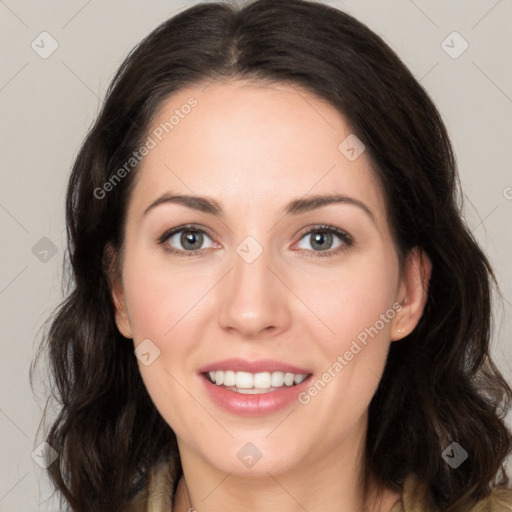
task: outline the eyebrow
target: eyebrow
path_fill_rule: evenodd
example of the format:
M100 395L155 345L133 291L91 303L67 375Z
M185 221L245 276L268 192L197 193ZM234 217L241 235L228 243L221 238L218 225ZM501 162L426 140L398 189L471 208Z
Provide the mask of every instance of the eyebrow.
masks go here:
M282 210L282 215L296 215L314 210L332 204L340 203L355 206L364 211L376 225L375 216L365 203L352 197L334 193L327 195L317 195L292 200ZM143 217L151 210L162 204L180 204L193 209L219 217L224 216L224 212L219 202L212 198L192 195L165 193L152 202L143 212Z

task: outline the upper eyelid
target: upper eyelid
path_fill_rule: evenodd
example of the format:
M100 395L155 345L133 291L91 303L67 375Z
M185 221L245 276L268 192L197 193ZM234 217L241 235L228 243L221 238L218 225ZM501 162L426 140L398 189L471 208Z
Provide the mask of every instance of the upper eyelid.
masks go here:
M156 238L159 240L165 239L166 240L172 236L183 231L197 231L205 234L209 236L213 241L214 237L208 229L204 227L200 227L193 224L189 225L184 225L173 228L166 230L160 235Z
M352 237L346 230L339 228L335 226L325 225L315 224L317 225L310 226L301 230L297 236L301 237L312 232L317 231L327 231L332 232L340 236L344 235L348 238L352 239Z

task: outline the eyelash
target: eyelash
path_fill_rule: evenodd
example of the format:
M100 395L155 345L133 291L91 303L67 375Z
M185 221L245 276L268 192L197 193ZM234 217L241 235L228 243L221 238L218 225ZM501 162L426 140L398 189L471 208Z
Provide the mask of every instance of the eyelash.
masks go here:
M343 252L353 245L353 239L349 234L342 230L333 226L323 225L317 225L307 231L301 233L299 240L310 234L315 232L330 233L338 236L343 243L335 249L327 251L313 251L305 249L298 250L309 253L306 257L310 258L323 257L329 257L334 256ZM188 251L171 249L168 245L164 245L171 236L177 233L190 231L197 232L207 235L209 238L213 238L207 231L193 224L189 224L176 227L166 231L156 239L158 243L164 246L164 250L170 254L181 256L195 256L203 254L206 250L196 250Z

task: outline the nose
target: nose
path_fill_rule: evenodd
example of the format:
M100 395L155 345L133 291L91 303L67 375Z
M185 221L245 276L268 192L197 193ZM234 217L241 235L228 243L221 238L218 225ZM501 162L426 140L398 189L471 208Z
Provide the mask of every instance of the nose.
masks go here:
M253 242L245 245L242 243L233 254L232 263L232 269L224 279L220 287L220 300L219 323L222 328L229 331L241 338L250 339L265 336L275 336L289 328L291 318L289 301L292 294L285 284L287 280L278 261L273 260L269 251ZM262 250L261 254L257 255Z

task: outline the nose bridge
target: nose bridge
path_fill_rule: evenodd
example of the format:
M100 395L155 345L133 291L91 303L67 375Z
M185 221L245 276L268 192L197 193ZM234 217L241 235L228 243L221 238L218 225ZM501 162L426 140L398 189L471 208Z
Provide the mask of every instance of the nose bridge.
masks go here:
M244 287L253 287L259 293L267 286L270 262L270 251L267 243L262 244L252 236L249 235L243 240L238 245L235 249L236 255L233 259L234 268L233 279L235 286L242 292Z
M248 236L235 247L232 262L232 270L223 290L222 306L219 320L224 328L235 328L246 335L253 335L270 327L282 329L286 322L287 314L286 297L282 285L271 270L273 267L271 251L252 236Z

